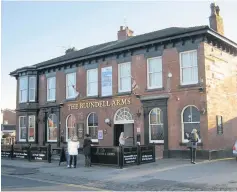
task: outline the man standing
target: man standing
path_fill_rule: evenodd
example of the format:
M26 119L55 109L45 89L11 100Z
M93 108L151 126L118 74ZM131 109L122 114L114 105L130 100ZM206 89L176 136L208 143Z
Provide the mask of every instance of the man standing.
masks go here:
M83 147L85 158L85 167L90 167L91 165L91 146L92 142L90 137L89 134L86 134L85 137Z

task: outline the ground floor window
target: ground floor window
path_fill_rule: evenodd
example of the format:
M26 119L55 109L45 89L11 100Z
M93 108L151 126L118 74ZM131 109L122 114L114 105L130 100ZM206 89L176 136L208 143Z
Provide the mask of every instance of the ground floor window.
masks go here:
M183 109L182 116L182 141L184 142L188 142L188 137L191 133L193 129L197 129L197 133L198 133L200 139L201 139L200 134L200 113L197 107L195 106L187 106Z
M77 134L76 131L76 119L74 115L72 114L68 115L68 116L66 120L66 137L68 141L72 136L73 136Z
M91 137L93 142L97 142L98 140L98 115L97 117L96 113L91 113L88 115L87 122L87 131L88 133Z
M29 119L28 124L28 141L35 141L35 116L34 115L30 115L28 119Z
M154 108L150 111L149 116L149 142L152 143L164 143L164 134L163 117L163 113L161 109L159 108Z
M55 114L51 114L48 116L47 129L47 141L50 142L56 142L57 140L57 116Z
M25 116L19 116L19 141L26 141L27 133L26 128L27 130L27 124L26 120L27 122L27 117Z

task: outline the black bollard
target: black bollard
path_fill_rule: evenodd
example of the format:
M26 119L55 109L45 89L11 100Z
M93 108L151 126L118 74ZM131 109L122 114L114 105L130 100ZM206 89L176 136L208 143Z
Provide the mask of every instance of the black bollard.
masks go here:
M51 163L51 145L50 143L47 147L47 157L48 163Z

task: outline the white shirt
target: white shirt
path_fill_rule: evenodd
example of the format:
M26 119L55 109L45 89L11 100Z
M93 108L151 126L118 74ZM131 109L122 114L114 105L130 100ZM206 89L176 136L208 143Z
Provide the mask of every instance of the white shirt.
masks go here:
M119 141L120 145L125 145L125 138L121 137L120 136Z
M80 146L80 145L79 141L75 142L76 141L69 141L68 144L68 151L69 155L78 155L78 149Z

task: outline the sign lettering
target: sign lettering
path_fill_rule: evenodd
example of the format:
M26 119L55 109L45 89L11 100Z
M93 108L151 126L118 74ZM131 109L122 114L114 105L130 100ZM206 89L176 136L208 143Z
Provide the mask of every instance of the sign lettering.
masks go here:
M86 108L93 108L110 107L117 106L130 105L131 103L131 99L129 98L125 98L121 99L115 99L111 101L89 101L91 102L86 101L82 101L79 103L69 104L68 107L69 110L76 110Z

